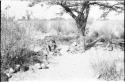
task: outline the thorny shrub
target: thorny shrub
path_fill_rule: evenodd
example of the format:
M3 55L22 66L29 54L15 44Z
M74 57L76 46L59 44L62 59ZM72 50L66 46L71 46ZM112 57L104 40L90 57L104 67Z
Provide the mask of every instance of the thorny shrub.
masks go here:
M7 81L9 77L6 73L6 71L10 69L11 68L15 71L13 72L21 71L19 70L27 71L30 65L32 65L36 63L42 63L43 57L44 59L43 55L36 52L32 51L28 49L28 45L30 44L30 39L26 36L25 32L27 31L25 29L20 27L20 25L18 25L17 21L12 20L14 19L3 17L5 16L2 16L1 21L1 81ZM16 66L18 65L20 66L17 70Z
M105 61L101 61L97 63L93 63L92 66L93 70L94 68L95 75L97 75L97 78L103 80L111 81L114 80L119 81L120 80L124 80L125 76L124 78L124 69L123 65L124 67L123 61L119 60L108 61L104 60Z
M2 81L4 80L8 80L8 78L6 74L4 72L11 67L9 67L10 60L11 60L8 56L14 56L14 55L13 53L10 52L14 51L14 49L18 48L20 44L21 47L23 44L22 38L23 38L25 30L24 30L20 28L19 28L18 24L14 21L13 20L12 18L7 18L3 15L2 14L1 21L1 77L2 75L1 79ZM11 55L9 54L11 53Z

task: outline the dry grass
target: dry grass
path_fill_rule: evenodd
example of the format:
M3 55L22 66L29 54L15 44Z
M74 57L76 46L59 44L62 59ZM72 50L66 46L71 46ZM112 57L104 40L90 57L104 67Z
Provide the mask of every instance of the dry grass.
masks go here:
M1 44L1 48L2 56L1 63L2 63L1 67L2 73L5 73L5 71L10 69L11 67L15 72L16 70L16 65L20 65L21 68L22 66L24 71L26 66L26 70L27 68L27 67L34 64L35 63L42 63L43 58L43 54L40 54L35 52L28 49L31 44L33 44L35 40L34 39L34 35L35 37L37 32L44 33L46 33L48 29L47 25L48 23L48 21L44 20L33 20L14 21L10 18L2 17L1 28L1 41L2 39ZM52 26L51 28L53 28Z
M60 33L60 35L54 36L53 37L60 43L57 45L62 44L71 44L74 40L78 40L78 38L74 31L76 31L75 28L75 26L72 21L68 22L64 20L60 19L46 20L38 20L18 21L14 21L10 18L11 19L7 19L4 17L2 17L1 26L1 49L2 57L1 61L2 65L1 69L3 74L5 70L11 68L15 68L18 64L25 67L26 65L26 67L35 63L42 62L43 56L35 52L28 49L30 44L31 45L34 44L39 38L36 38L37 40L34 40L34 37L38 36L41 39L42 35L51 31L48 30L53 30L53 29L58 33L56 34ZM92 60L92 64L91 64L95 74L96 75L98 79L111 80L123 80L124 78L124 73L123 68L124 70L123 63L124 53L121 53L124 51L119 50L119 49L111 51L111 52L103 50L101 48L97 50L93 50L93 48L89 50L84 54L91 54ZM76 36L69 36L67 35L71 33L72 33ZM40 34L41 36L39 36ZM57 23L59 24L56 24ZM72 29L73 28L75 29Z
M94 51L92 52L93 54L92 59L91 63L92 61L91 65L93 69L94 73L96 77L97 78L103 80L114 81L114 80L118 81L120 80L124 80L125 76L124 78L124 52L118 49L112 51L108 51L100 49Z
M19 27L19 26L16 21L14 21L10 18L8 19L4 17L2 17L1 20L1 47L2 55L3 55L9 52L10 51L12 50L10 49L15 49L15 48L24 46L26 36L25 35L25 29Z
M43 59L43 56L35 52L28 49L29 44L31 44L31 40L29 35L28 37L27 30L27 28L25 27L20 26L20 25L17 21L13 21L11 18L7 18L3 16L1 19L1 71L2 75L5 75L0 79L3 81L8 79L4 78L8 75L5 74L7 73L5 72L11 68L15 71L17 71L16 66L19 65L20 65L21 69L23 68L24 72L26 67L26 70L28 66L33 64L36 63L41 63ZM9 79L9 76L8 77Z
M96 21L91 25L90 25L88 34L87 35L87 41L88 43L92 42L96 39L101 36L104 36L99 40L102 42L105 44L105 43L109 44L105 47L107 47L111 46L113 48L114 47L118 47L122 49L123 49L124 45L124 25L123 20L108 20L104 21Z
M33 37L39 36L38 38L42 37L43 36L48 34L51 35L70 35L74 34L78 32L77 29L77 28L73 20L69 19L57 18L53 19L47 20L46 19L38 20L39 19L27 20L29 21L25 20L19 20L18 22L20 26L26 30L26 35L30 37L31 38L35 38Z
M109 80L124 80L124 73L123 75L124 71L123 72L124 68L121 67L123 66L118 67L117 62L115 60L111 62L107 61L102 61L98 63L93 65L93 67L97 74L98 73L99 74L98 79ZM121 61L120 63L122 63ZM124 64L123 63L123 65L124 65Z

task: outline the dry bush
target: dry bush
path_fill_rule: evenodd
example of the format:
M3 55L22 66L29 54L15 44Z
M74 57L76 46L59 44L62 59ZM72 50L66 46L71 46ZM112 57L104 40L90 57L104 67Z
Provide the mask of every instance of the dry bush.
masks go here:
M18 22L20 26L21 27L25 29L26 31L26 35L30 37L30 38L34 36L34 33L36 35L38 33L46 33L47 31L47 20L39 20L33 19L35 20L19 20Z
M59 33L63 35L67 35L75 33L77 33L77 29L78 31L75 21L73 19L69 19L59 18L54 18L49 20L49 24L48 31L53 30L54 30L58 33Z
M10 18L3 17L5 16L3 15L1 19L1 72L3 73L10 68L14 68L16 65L15 63L19 62L16 60L16 56L17 57L22 53L17 51L19 50L17 49L27 48L28 44L30 44L28 39L26 35L25 37L25 29L20 27L17 22ZM21 61L23 61L22 59Z
M89 34L88 32L86 42L90 43L97 39L98 37L103 36L100 40L100 42L102 42L106 44L109 44L104 47L108 47L113 47L111 48L116 47L118 48L119 46L119 48L124 49L124 45L123 47L124 43L124 25L123 20L106 20L104 21L96 21L91 25L89 29Z
M22 47L24 45L25 31L22 27L21 29L18 24L10 18L8 19L4 17L2 17L1 20L1 49L2 55L6 54L13 49L15 49L17 47Z
M94 37L97 37L101 35L104 35L105 37L105 38L110 39L114 38L112 39L117 38L117 39L122 38L123 40L124 36L124 25L123 20L107 20L105 21L95 21L91 26L89 29L89 32L91 32L87 35L91 36L95 36L92 34L97 33L98 33L98 35Z
M47 19L38 20L40 19L26 20L22 20L18 21L21 27L25 28L26 32L27 35L31 37L36 37L36 35L42 35L47 33L51 35L59 35L57 34L64 35L70 35L74 34L78 32L77 29L75 22L74 23L73 19L69 19L57 18L53 18L55 19L49 19L51 20Z
M18 49L17 49L14 51L9 52L7 55L2 56L1 63L1 73L2 71L1 77L2 75L1 80L4 81L5 81L12 77L12 74L17 72L20 71L24 72L29 70L30 66L32 66L36 64L44 65L44 67L40 66L39 69L46 68L48 68L45 63L46 63L44 55L40 53L35 52L25 48L20 48ZM12 71L10 70L11 68L12 70Z
M35 27L34 28L38 26L34 26L36 25L31 23L33 22L28 22L28 21L23 24L22 25L22 21L21 23L16 21L14 21L10 18L7 18L3 16L1 19L2 19L1 24L1 49L2 57L1 61L2 63L2 69L9 69L7 68L13 67L13 68L16 66L10 65L10 63L16 65L15 63L17 63L21 65L25 65L24 64L29 62L29 63L32 61L28 60L33 56L31 55L37 54L36 58L38 55L37 53L30 50L28 48L32 41L31 41L32 39L28 35L27 33L31 30L27 30L31 27ZM40 22L37 23L40 24ZM21 61L20 59L21 57ZM25 61L26 59L26 63ZM6 65L7 64L9 65Z
M92 57L91 62L92 62L91 65L96 78L100 79L101 80L106 80L111 81L118 80L116 81L123 80L124 80L125 76L124 78L124 52L119 49L118 49L111 51L110 52L102 49L94 50L94 51L91 49L92 50L91 53L90 52L90 50L88 54L93 54L91 57Z
M22 27L27 27L27 29L25 30L33 32L31 30L33 30L37 32L40 31L42 33L46 33L47 31L47 27L48 21L45 19L41 20L36 19L32 20L21 20L19 21ZM30 30L28 30L29 28Z
M8 77L5 73L1 73L1 82L8 82L9 78Z
M119 62L120 65L121 63L120 67L117 62L119 61L116 62L115 60L111 62L107 61L103 61L93 65L93 67L96 73L98 73L98 79L107 80L111 80L109 81L114 80L124 80L124 71L123 64L124 66L123 62Z
M59 46L60 45L69 45L79 38L79 35L71 35L73 36L67 35L56 35L54 36L53 36L57 42Z
M2 67L4 67L5 70L9 68L11 68L15 69L16 65L19 65L23 67L23 66L27 66L27 67L31 65L34 65L36 63L42 63L43 55L39 54L38 53L25 48L19 48L14 51L12 51L5 56L3 56ZM7 68L5 69L4 65L6 65ZM4 60L7 59L6 61Z
M34 24L39 26L36 26L36 30L42 32L42 33L46 33L47 31L47 25L48 21L46 19L42 19L44 20L40 20L36 22L38 23Z

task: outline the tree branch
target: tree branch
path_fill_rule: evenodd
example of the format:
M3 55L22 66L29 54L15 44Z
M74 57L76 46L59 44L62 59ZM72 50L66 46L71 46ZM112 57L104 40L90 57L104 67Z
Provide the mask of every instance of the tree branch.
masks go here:
M82 13L85 9L89 2L90 1L86 0L82 3L82 7L80 12Z
M107 0L104 1L107 3L97 2L91 2L88 4L92 5L96 5L101 6L99 7L105 10L106 9L106 11L103 11L105 12L101 15L101 19L103 16L104 18L108 15L110 11L114 11L120 13L124 10L124 2L117 2L116 4L110 5L107 1ZM107 9L108 9L108 10L107 11Z
M71 10L77 12L78 14L81 13L78 9L79 8L71 8Z
M90 43L86 44L86 48L85 49L87 50L92 47L105 36L101 36L97 38L97 39Z
M66 3L67 2L62 2L58 4L61 5L66 11L67 12L75 19L76 19L76 15L74 14L72 10Z
M99 2L90 2L89 5L97 5L102 7L111 9L115 11L117 11L117 9L125 10L124 9L124 7L121 7L117 5L123 4L125 3L119 3L112 5L107 4Z

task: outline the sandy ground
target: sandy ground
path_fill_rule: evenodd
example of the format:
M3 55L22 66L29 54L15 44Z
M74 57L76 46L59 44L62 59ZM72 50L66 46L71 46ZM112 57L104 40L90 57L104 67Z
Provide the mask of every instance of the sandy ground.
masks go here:
M84 53L68 53L67 51L69 48L69 46L65 45L60 45L61 51L62 56L56 56L51 58L50 60L49 69L40 69L30 70L26 72L19 72L13 75L12 78L9 79L9 82L41 82L72 82L76 81L74 82L92 81L90 82L96 81L100 81L96 79L98 77L96 76L95 76L91 66L92 61L93 62L98 62L103 59L112 60L112 58L118 58L119 55L119 58L125 58L123 57L124 52L119 50L114 50L113 52L105 51L104 49L100 48L92 48ZM33 37L37 35L41 35L39 34L35 34ZM37 38L41 36L39 36L33 39L39 39Z
M35 70L35 72L29 71L28 71L24 73L18 73L11 78L10 81L11 82L11 80L18 81L22 80L26 81L24 80L29 80L33 81L32 80L49 81L64 80L80 80L87 79L92 77L92 73L89 66L89 58L86 56L88 55L82 54L69 55L67 52L65 55L58 57L53 58L55 59L51 59L52 63L50 63L49 68L50 69Z
M35 71L30 70L26 72L18 72L17 74L13 75L13 77L8 81L11 82L33 82L31 81L36 82L70 82L70 81L74 82L74 81L76 82L91 81L91 82L96 81L100 81L96 79L96 76L95 76L91 67L91 64L93 56L91 55L98 53L98 51L96 50L91 49L88 51L87 51L84 53L71 54L67 52L66 53L67 48L68 47L64 45L63 44L61 53L63 54L62 56L58 56L53 58L49 61L53 62L49 64L49 69L40 69L42 70L35 69ZM100 52L102 51L100 50L99 50Z

